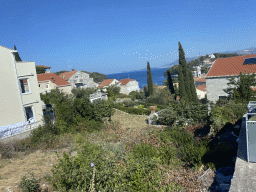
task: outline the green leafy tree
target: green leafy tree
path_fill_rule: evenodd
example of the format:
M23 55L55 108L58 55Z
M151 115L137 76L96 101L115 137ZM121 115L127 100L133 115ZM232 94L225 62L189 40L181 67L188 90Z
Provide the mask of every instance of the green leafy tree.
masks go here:
M153 94L153 83L151 71L149 62L147 62L147 78L148 90L148 94L149 96Z
M255 93L251 88L251 87L256 86L256 77L255 73L250 74L250 73L241 73L240 72L239 77L237 80L235 77L230 77L228 85L230 87L224 90L229 96L229 98L238 102L248 101L254 99L252 98L255 94Z
M17 61L22 61L20 57L18 52L15 52L14 54L16 62ZM14 44L14 50L17 50L16 46Z
M45 68L44 67L40 67L36 66L36 73L39 74L45 73Z
M113 86L110 86L106 88L109 100L110 99L111 99L115 100L117 95L121 94L120 93L120 90L121 88L115 85L111 85Z

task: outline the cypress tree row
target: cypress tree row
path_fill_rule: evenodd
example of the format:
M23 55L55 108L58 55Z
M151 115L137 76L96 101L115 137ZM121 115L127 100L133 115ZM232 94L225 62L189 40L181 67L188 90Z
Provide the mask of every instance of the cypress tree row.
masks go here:
M169 71L167 72L168 80L168 87L172 95L173 94L175 93L174 89L171 75Z
M196 88L195 88L193 76L191 70L187 67L187 63L185 59L185 54L180 42L178 42L179 48L179 71L178 78L179 84L180 96L181 100L192 102L197 101L197 99Z
M22 61L18 53L19 52L15 52L14 54L16 62L17 61ZM14 44L14 50L17 50L16 46Z
M151 71L149 62L147 62L147 77L148 91L148 96L149 96L153 94L153 84Z

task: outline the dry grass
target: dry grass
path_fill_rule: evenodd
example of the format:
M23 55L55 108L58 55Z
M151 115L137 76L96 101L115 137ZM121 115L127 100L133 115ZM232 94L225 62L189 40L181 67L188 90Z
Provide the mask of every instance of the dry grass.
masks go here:
M21 180L24 175L29 175L29 173L33 173L36 179L41 178L41 186L45 183L45 188L50 186L44 178L47 175L51 175L51 171L52 165L56 164L58 159L56 152L52 152L55 150L36 150L38 151L33 151L27 154L24 152L19 152L14 156L8 159L0 158L0 191L8 191L8 186L11 191L18 191L18 186ZM148 125L144 122L148 117L144 115L132 115L128 114L118 111L112 116L112 123L105 122L105 130L97 132L90 134L83 135L85 139L91 142L98 143L112 143L117 144L121 143L128 144L132 144L140 142L142 138L149 138L148 133L153 130L157 130L162 129L162 126ZM68 150L65 148L58 151L59 157L62 158L62 153ZM55 148L61 148L61 144ZM70 139L70 135L65 136ZM77 138L76 135L73 139ZM63 147L67 147L64 144ZM48 191L52 191L51 189Z

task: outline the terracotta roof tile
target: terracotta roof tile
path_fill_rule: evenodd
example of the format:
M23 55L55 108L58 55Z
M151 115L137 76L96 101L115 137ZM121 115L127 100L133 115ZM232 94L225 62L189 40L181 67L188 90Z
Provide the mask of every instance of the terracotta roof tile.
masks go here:
M128 82L133 81L135 80L133 79L122 79L119 81L120 85L126 85Z
M203 77L194 77L194 81L199 82L206 82L206 79Z
M113 79L104 79L100 84L98 87L99 88L101 88L105 86L109 86L110 84L111 83L115 80Z
M69 72L65 72L60 74L59 77L63 78L63 79L67 80L77 72L78 71L71 71ZM65 74L65 78L64 76Z
M167 86L158 86L158 89L162 89L166 87Z
M256 64L251 64L243 65L245 58L256 57L256 54L252 54L254 55L246 55L233 57L225 58L221 58L216 60L212 67L209 71L207 75L207 77L218 76L224 76L239 75L240 72L246 72L244 73L252 72L250 73L256 72Z
M41 65L36 65L36 67L44 67L45 69L52 68L47 66Z
M45 81L51 81L53 77L54 83L58 86L71 86L71 84L65 80L61 78L57 75L53 73L45 73L41 74L37 74L38 82Z
M204 85L199 85L195 88L201 91L207 92L206 91L206 84L202 84Z

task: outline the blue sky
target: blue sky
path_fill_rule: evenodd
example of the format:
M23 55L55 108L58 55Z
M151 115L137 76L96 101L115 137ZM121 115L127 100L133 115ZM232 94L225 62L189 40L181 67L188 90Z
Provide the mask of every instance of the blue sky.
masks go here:
M149 60L151 67L160 67L168 64L178 58L178 41L180 41L187 57L209 54L215 52L230 51L256 47L256 19L256 0L181 0L164 0L158 1L146 0L132 0L128 1L116 0L107 1L102 0L5 0L0 2L0 45L12 48L15 44L23 61L35 61L37 65L51 66L53 72L73 69L108 74L145 68Z

